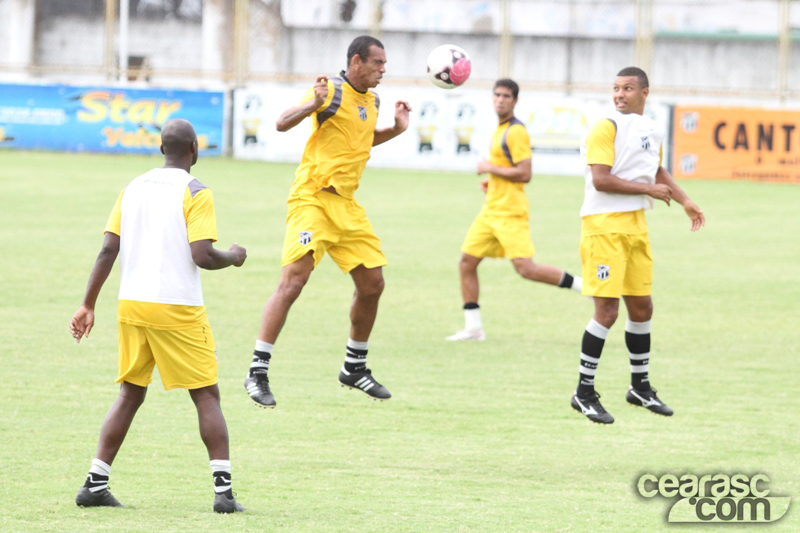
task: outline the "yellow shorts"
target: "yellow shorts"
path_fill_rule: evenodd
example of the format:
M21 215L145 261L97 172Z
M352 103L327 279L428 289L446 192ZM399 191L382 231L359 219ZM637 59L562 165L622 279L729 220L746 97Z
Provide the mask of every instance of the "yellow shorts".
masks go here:
M487 215L481 212L474 221L468 231L461 249L463 253L480 258L490 257L495 258L506 257L510 259L525 258L533 258L535 250L531 235L528 219L523 217L508 217Z
M144 387L151 383L153 368L157 364L163 385L166 390L180 388L192 390L216 384L218 380L218 369L214 338L209 323L205 321L197 324L188 329L156 329L119 322L119 376L115 382L120 383L124 381Z
M582 235L580 249L582 264L583 287L582 294L596 297L619 298L623 296L646 296L651 295L653 258L647 233L628 234L622 233L597 234Z
M309 251L313 251L315 267L320 261L327 251L343 272L348 273L361 264L370 269L384 266L388 263L380 247L380 241L375 234L363 208L356 201L328 192L320 191L314 195L290 201L285 239L282 256L282 266L295 262L305 256Z

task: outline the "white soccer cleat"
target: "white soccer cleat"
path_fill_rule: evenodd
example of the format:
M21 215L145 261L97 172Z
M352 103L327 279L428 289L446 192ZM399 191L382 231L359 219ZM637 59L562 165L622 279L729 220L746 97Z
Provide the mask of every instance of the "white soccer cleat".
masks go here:
M481 329L475 330L468 330L459 330L454 334L445 338L445 340L452 341L475 340L473 341L484 341L486 338L485 332Z

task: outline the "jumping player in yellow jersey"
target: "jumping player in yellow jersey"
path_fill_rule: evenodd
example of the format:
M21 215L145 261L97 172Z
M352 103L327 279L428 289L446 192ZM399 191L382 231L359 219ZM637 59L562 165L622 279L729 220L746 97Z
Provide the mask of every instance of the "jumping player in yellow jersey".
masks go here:
M631 384L626 395L627 402L665 416L671 416L674 412L659 399L649 381L650 336L653 305L651 296L653 263L644 211L653 207L654 200L664 201L668 206L672 199L682 205L691 222L691 231L699 230L705 223L703 211L690 199L661 164L662 133L654 122L643 115L649 84L645 71L629 66L618 73L613 86L613 99L617 112L601 120L591 128L586 140L585 200L581 209L582 229L580 249L585 280L583 293L593 297L596 311L583 336L580 360L580 376L578 386L570 405L594 422L608 424L615 420L603 407L594 388L594 379L606 337L618 316L620 296L624 299L628 314L625 330L625 339L630 358Z
M232 494L227 426L220 407L215 342L205 311L199 269L217 269L243 265L247 251L235 243L226 251L216 250L212 244L217 236L213 197L210 190L188 173L198 157L197 137L190 122L174 118L163 125L161 150L165 155L165 167L151 170L135 179L120 194L107 223L103 245L91 274L83 303L71 320L70 331L77 341L89 336L94 324L94 309L98 295L116 260L120 255L119 326L119 395L107 414L101 430L97 451L85 483L76 497L77 506L122 506L107 489L111 467L137 411L143 402L156 364L165 389L187 388L198 412L201 437L207 449L215 485L214 512L226 513L245 511Z
M515 269L523 278L580 291L582 280L554 266L537 264L533 262L534 247L530 234L528 215L528 202L524 187L531 179L531 145L529 136L523 123L514 117L514 109L517 103L519 90L518 85L511 79L499 79L494 86L494 104L499 124L493 135L489 160L478 162L477 171L479 175L489 173L490 177L479 182L486 195L486 203L470 228L463 244L459 266L466 327L445 339L450 340L485 340L478 301L479 293L478 266L484 257L506 257L510 259Z
M379 299L384 287L382 268L387 263L377 238L363 208L353 198L373 146L386 142L405 131L408 126L410 106L404 101L395 102L395 126L384 129L375 129L381 101L371 89L377 86L385 72L386 56L382 42L370 36L360 36L351 43L347 52L347 70L334 77L319 76L299 105L290 108L279 117L276 126L279 131L287 131L312 116L312 132L308 141L289 196L286 234L283 248L282 271L278 286L264 306L261 326L249 372L243 384L252 400L261 407L275 407L276 401L269 387L268 370L273 348L291 307L300 294L312 271L327 252L345 274L349 272L356 286L350 313L351 325L344 363L338 376L341 385L361 390L374 399L385 400L391 397L389 391L375 380L366 364L369 337L376 317Z

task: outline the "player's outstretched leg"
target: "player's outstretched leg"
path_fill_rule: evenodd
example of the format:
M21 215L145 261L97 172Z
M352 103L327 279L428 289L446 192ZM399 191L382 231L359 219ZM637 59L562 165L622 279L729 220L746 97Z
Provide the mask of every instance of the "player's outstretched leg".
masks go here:
M378 302L384 287L384 283L381 267L367 269L362 264L350 272L355 284L355 291L350 313L351 323L351 333L347 343L345 360L339 374L338 379L342 386L360 390L376 400L388 400L392 394L372 376L372 372L367 366L368 340L357 341L353 339L368 339L371 332L377 314Z

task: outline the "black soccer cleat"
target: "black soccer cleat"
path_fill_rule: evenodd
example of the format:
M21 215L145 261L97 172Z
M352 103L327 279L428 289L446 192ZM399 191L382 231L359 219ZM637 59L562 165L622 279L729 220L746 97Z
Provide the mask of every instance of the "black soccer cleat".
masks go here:
M76 497L76 504L81 507L101 507L105 506L110 507L124 507L110 492L108 488L97 492L92 492L86 487L81 487Z
M666 405L657 397L655 388L647 391L641 391L630 386L626 394L626 401L632 405L644 407L653 412L665 416L672 416L675 411Z
M343 367L340 372L338 380L342 386L351 388L361 390L374 399L382 401L387 400L391 398L391 393L383 386L372 377L370 368L360 372L347 372Z
M272 408L276 407L276 401L270 389L268 377L266 372L258 372L252 376L248 375L244 381L244 386L251 399L259 406L265 408Z
M605 424L612 424L614 420L613 416L604 409L599 400L600 396L596 391L586 396L579 396L576 392L572 397L570 404L572 408L586 416L590 420L596 423Z
M215 495L213 506L214 513L233 513L246 511L245 507L238 503L234 497L228 498L224 493L219 493Z

